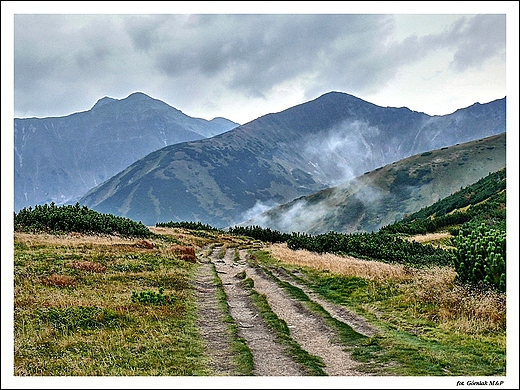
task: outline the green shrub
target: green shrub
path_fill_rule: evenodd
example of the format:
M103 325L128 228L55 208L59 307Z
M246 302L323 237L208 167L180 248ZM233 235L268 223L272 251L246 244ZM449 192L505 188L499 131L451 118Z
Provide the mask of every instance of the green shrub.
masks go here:
M488 227L485 223L481 223L477 228L470 231L463 231L457 236L453 240L457 249L456 253L455 268L460 281L467 282L476 285L483 285L495 288L505 293L506 287L506 237L505 232Z
M108 309L96 307L89 307L79 306L77 307L59 308L55 307L47 308L42 308L38 310L39 317L41 321L51 323L55 329L62 331L67 330L71 331L78 330L88 330L104 328L112 328L118 326L123 326L129 321L125 316Z
M57 206L53 201L51 204L37 205L35 207L24 208L17 213L14 213L14 225L15 231L37 231L60 232L71 232L105 234L119 234L123 236L148 237L152 234L147 227L140 222L136 222L127 218L116 216L109 214L103 214L89 209L85 206L80 206L78 202L74 205L69 205Z
M172 221L167 222L157 222L155 227L177 228L181 228L193 230L214 231L219 231L221 230L208 224L204 224L200 222L186 221L177 221L179 222Z
M138 302L144 304L153 304L155 305L170 304L175 302L175 297L172 295L164 295L164 290L161 286L158 293L150 290L147 290L139 292L133 291L132 294L131 299L134 303Z

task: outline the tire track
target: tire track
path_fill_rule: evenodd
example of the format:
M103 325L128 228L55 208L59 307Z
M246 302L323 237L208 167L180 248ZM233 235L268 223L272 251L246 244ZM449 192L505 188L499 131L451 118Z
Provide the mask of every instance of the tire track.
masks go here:
M213 375L219 375L223 376L236 375L236 367L233 363L233 354L230 348L231 340L224 321L222 311L219 307L217 295L217 287L214 282L214 277L213 266L209 261L199 258L198 260L203 264L197 269L196 281L194 282L198 304L198 315L197 324L200 330L201 335L205 343L205 350L208 357L208 365Z
M336 341L336 334L324 321L321 317L311 312L300 302L288 296L284 289L280 287L262 270L251 268L249 276L253 279L255 288L260 294L264 294L272 310L288 324L292 337L309 353L320 357L325 364L324 371L330 376L344 376L365 375L355 370L358 363L353 360L345 349L345 346Z
M241 279L235 276L248 268L245 257L241 257L239 262L234 262L234 249L227 249L223 259L218 258L221 247L215 247L208 258L214 265L221 280L226 294L231 315L239 326L239 336L245 339L252 353L254 362L254 374L258 376L301 376L305 374L301 366L286 355L284 347L276 342L276 337L263 321L250 299L248 291L241 286Z
M362 317L344 307L327 301L321 298L307 287L301 284L296 281L282 269L275 268L270 268L270 271L278 278L283 281L287 282L300 289L311 299L320 305L334 318L350 326L355 331L366 336L371 337L381 332L369 323Z

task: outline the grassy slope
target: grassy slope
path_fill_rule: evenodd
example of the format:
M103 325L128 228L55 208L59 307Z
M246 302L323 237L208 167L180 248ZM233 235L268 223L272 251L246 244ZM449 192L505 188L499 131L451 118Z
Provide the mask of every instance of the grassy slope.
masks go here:
M195 326L196 307L191 282L196 264L181 259L175 248L186 245L198 248L216 241L234 245L252 245L247 238L225 236L224 233L157 228L167 239L148 239L155 244L153 249L140 245L138 240L15 233L14 347L15 375L179 376L212 375L207 370L201 341ZM451 282L450 275L425 277L419 274L412 280L389 279L373 280L364 275L345 276L340 273L320 270L319 262L305 268L266 258L265 263L300 271L304 269L306 283L326 297L354 309L365 316L383 331L382 335L352 347L356 358L365 363L365 370L376 375L505 375L505 331L502 325L505 314L500 297L487 297L491 309L472 319L468 314L474 303L468 301L461 305L459 312L447 312L450 302L460 291ZM161 287L176 298L173 304L161 305L131 302L132 291L157 291ZM493 323L483 319L490 313L496 317ZM440 302L432 298L440 296L446 297Z
M382 227L402 218L406 215L446 197L462 188L475 182L488 174L505 167L505 133L483 139L427 152L403 159L371 171L355 179L338 186L329 188L301 198L269 210L262 214L261 224L282 231L298 231L313 234L322 234L331 230L344 233L377 231Z
M391 265L329 255L321 255L301 250L294 252L281 245L274 245L268 252L255 252L255 256L265 264L286 269L287 273L328 300L345 306L361 315L382 331L380 335L360 343L352 344L354 356L365 362L367 372L383 375L407 376L412 375L430 376L453 375L505 375L505 296L497 293L477 293L454 283L455 272L449 268L437 268L416 270L398 265Z

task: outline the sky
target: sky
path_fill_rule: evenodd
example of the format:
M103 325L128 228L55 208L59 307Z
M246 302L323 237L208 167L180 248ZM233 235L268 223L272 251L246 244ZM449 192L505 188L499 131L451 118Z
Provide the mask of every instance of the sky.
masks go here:
M243 124L268 113L278 112L332 91L345 92L380 106L405 107L432 115L445 115L478 102L485 103L506 96L506 18L519 18L506 13L513 8L506 2L474 2L460 6L454 1L448 10L422 2L420 6L407 2L406 13L421 10L422 14L395 14L400 2L382 3L376 7L358 1L347 7L341 2L300 2L306 13L294 15L294 3L243 7L217 2L220 6L191 2L164 2L159 6L140 3L121 9L120 4L104 6L78 6L73 3L33 2L29 14L23 5L12 6L14 113L14 117L34 117L63 116L75 112L88 110L103 96L121 99L137 91L163 101L191 116L209 119L223 117Z
M518 187L518 153L509 147L517 148L518 126L518 1L438 2L167 2L42 2L2 1L2 239L12 240L12 226L3 227L12 219L12 163L13 149L12 118L62 116L90 109L100 99L106 96L121 100L137 90L163 101L190 116L208 119L223 117L243 124L266 114L281 111L331 91L341 91L384 107L405 107L431 115L445 115L478 102L485 103L508 96L508 187ZM518 190L508 192L508 211L517 204ZM2 258L12 257L12 245L2 245ZM508 223L508 232L517 238L518 226ZM13 285L8 272L1 280ZM12 310L6 310L1 317L12 318ZM401 383L402 388L416 388L415 384ZM510 301L519 302L517 290ZM3 365L11 377L11 365Z

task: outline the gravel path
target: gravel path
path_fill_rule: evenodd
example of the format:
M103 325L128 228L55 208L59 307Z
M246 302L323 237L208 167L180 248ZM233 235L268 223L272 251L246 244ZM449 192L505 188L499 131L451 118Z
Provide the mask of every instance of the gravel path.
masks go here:
M286 292L268 275L261 269L250 266L247 261L247 249L239 250L239 259L235 257L235 249L227 248L223 257L219 258L221 247L215 247L206 259L214 264L226 294L231 314L239 328L239 336L244 338L253 355L255 376L299 376L306 375L301 366L287 355L284 347L276 342L276 337L264 322L250 299L248 290L243 287L237 274L244 272L254 283L254 289L265 296L273 312L287 323L293 339L311 355L319 356L325 364L324 371L328 376L352 376L367 375L356 371L357 363L352 359L344 346L339 343L333 330L328 327L321 317L310 311L297 300L288 296ZM210 353L212 363L211 368L218 371L218 375L233 375L230 365L225 361L230 358L225 351L225 338L217 323L218 316L204 292L199 291L200 316L212 316L212 319L201 319L200 325L208 342L208 352L216 347L219 352ZM343 308L324 302L309 292L304 290L313 300L320 304L336 318L350 325L358 332L372 336L377 330L373 328L361 318ZM303 286L298 285L287 275L278 272L277 277L303 289ZM211 265L203 264L199 273L199 279L204 273L203 268ZM210 281L199 280L201 287ZM213 331L203 330L210 326Z
M198 258L202 264L198 270L195 285L197 297L199 304L199 313L197 325L206 344L206 354L209 358L208 365L210 370L216 375L226 376L235 374L236 368L233 362L233 355L230 349L231 337L226 329L226 324L223 320L223 314L218 305L217 294L217 287L214 282L214 273L212 263L202 258Z
M342 306L324 300L315 293L311 291L305 286L300 284L293 279L282 269L273 270L272 271L279 279L290 283L294 286L300 288L310 299L319 304L334 318L342 322L347 324L355 331L366 336L371 337L379 333L379 330L369 323L362 317Z
M239 335L245 339L252 353L254 362L254 375L259 376L294 376L303 375L302 368L285 354L284 347L276 342L275 336L263 321L249 297L248 291L241 286L241 279L235 276L249 267L243 257L240 262L234 262L234 249L227 249L223 259L217 258L221 248L216 247L209 258L215 265L218 275L222 281L230 309L230 313L239 327Z

